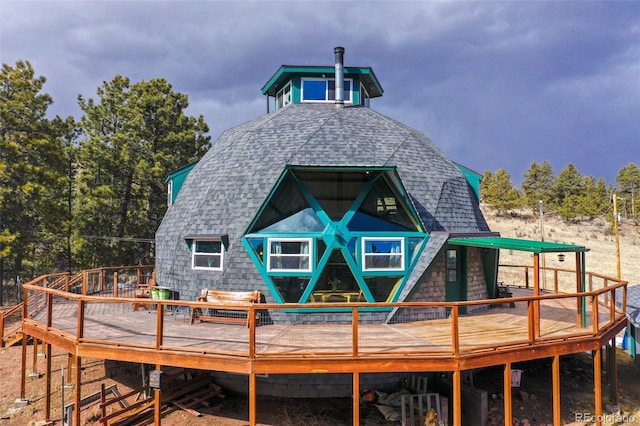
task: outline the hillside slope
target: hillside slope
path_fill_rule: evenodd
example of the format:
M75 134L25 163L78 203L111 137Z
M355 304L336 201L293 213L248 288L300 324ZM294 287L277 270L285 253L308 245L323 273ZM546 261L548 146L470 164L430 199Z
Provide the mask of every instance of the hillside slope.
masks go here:
M545 215L543 223L545 241L582 245L590 249L586 256L586 271L595 272L612 277L617 276L615 235L609 229L609 224L606 220L601 218L575 223L566 223L557 216ZM492 231L498 232L504 237L508 237L537 240L541 239L541 221L539 216L535 215L529 210L521 210L505 216L499 216L485 206L481 206L484 215ZM621 278L632 284L640 284L640 221L636 225L630 220L622 220L619 226L620 267ZM531 254L504 250L500 254L500 262L508 264L532 264ZM547 254L544 260L547 267L557 267L574 268L574 262L560 262L557 255Z

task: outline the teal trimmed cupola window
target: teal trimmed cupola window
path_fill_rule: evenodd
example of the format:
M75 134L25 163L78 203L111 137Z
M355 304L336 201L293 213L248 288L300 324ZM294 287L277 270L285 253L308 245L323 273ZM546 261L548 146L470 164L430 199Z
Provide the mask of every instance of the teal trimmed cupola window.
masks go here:
M301 94L302 102L331 102L335 101L335 79L317 78L302 78L302 90ZM344 81L344 102L350 103L352 98L351 94L352 80L346 79Z
M292 104L309 103L313 102L326 103L335 102L335 66L298 66L282 65L262 88L262 94L274 99L275 111ZM343 100L345 104L354 105L370 106L370 99L376 98L383 95L383 90L373 71L370 67L344 67L343 90ZM268 100L268 105L272 104Z
M241 240L277 302L284 303L390 302L396 300L428 237L394 168L334 167L327 168L288 166L283 173Z

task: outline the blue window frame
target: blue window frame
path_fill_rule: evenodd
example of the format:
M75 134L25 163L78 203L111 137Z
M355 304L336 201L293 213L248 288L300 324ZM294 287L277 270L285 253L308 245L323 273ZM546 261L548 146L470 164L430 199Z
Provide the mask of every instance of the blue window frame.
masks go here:
M302 81L302 101L319 102L327 102L335 100L335 80L331 79L303 78ZM351 90L352 84L351 80L345 79L344 82L344 102L351 102Z

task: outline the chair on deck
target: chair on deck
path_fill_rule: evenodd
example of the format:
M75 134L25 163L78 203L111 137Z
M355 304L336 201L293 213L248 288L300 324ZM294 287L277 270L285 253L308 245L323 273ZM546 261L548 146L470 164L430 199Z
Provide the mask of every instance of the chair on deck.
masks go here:
M145 284L139 284L136 290L135 297L141 299L146 299L145 301L135 302L133 305L133 310L136 311L141 307L148 309L151 304L152 303L147 300L151 299L151 293L152 289L156 286L156 282L155 278L156 276L154 271L149 281Z

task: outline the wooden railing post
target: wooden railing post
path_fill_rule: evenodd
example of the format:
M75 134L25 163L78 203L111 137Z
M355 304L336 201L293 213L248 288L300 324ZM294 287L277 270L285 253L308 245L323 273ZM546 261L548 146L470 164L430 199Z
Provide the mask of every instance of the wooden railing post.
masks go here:
M250 306L247 313L248 317L249 333L249 360L255 360L256 331L256 313L254 307Z
M352 356L356 359L359 355L359 312L357 307L352 307Z
M451 307L452 335L452 344L453 356L457 358L460 354L459 330L458 325L459 327L459 316L458 305L456 304Z
M533 302L533 308L534 312L533 319L534 323L533 326L534 336L537 340L540 336L540 300L537 298L540 294L540 253L534 253L534 263L533 267L534 271L534 295L536 298Z
M529 344L532 345L534 344L536 340L534 322L534 316L535 311L534 308L535 302L532 300L527 300L527 310L528 328L528 332Z
M83 337L84 323L84 312L85 304L84 300L80 299L78 301L78 311L77 332L76 341L78 345Z
M113 277L113 293L114 297L118 297L118 273L119 272L115 271Z
M28 304L29 300L28 299L29 297L28 290L23 287L23 296L22 301L23 299L22 313L22 317L23 319L28 318Z
M591 295L592 315L592 325L593 335L597 337L599 330L599 323L598 300L598 295Z
M615 299L616 292L615 288L611 290L610 302L609 309L609 323L612 324L616 321L615 308Z
M160 351L161 347L163 344L163 336L164 314L164 305L158 301L156 310L157 314L157 321L156 334L157 332L156 341L156 351Z
M529 267L527 266L525 266L525 286L528 290L529 288Z

